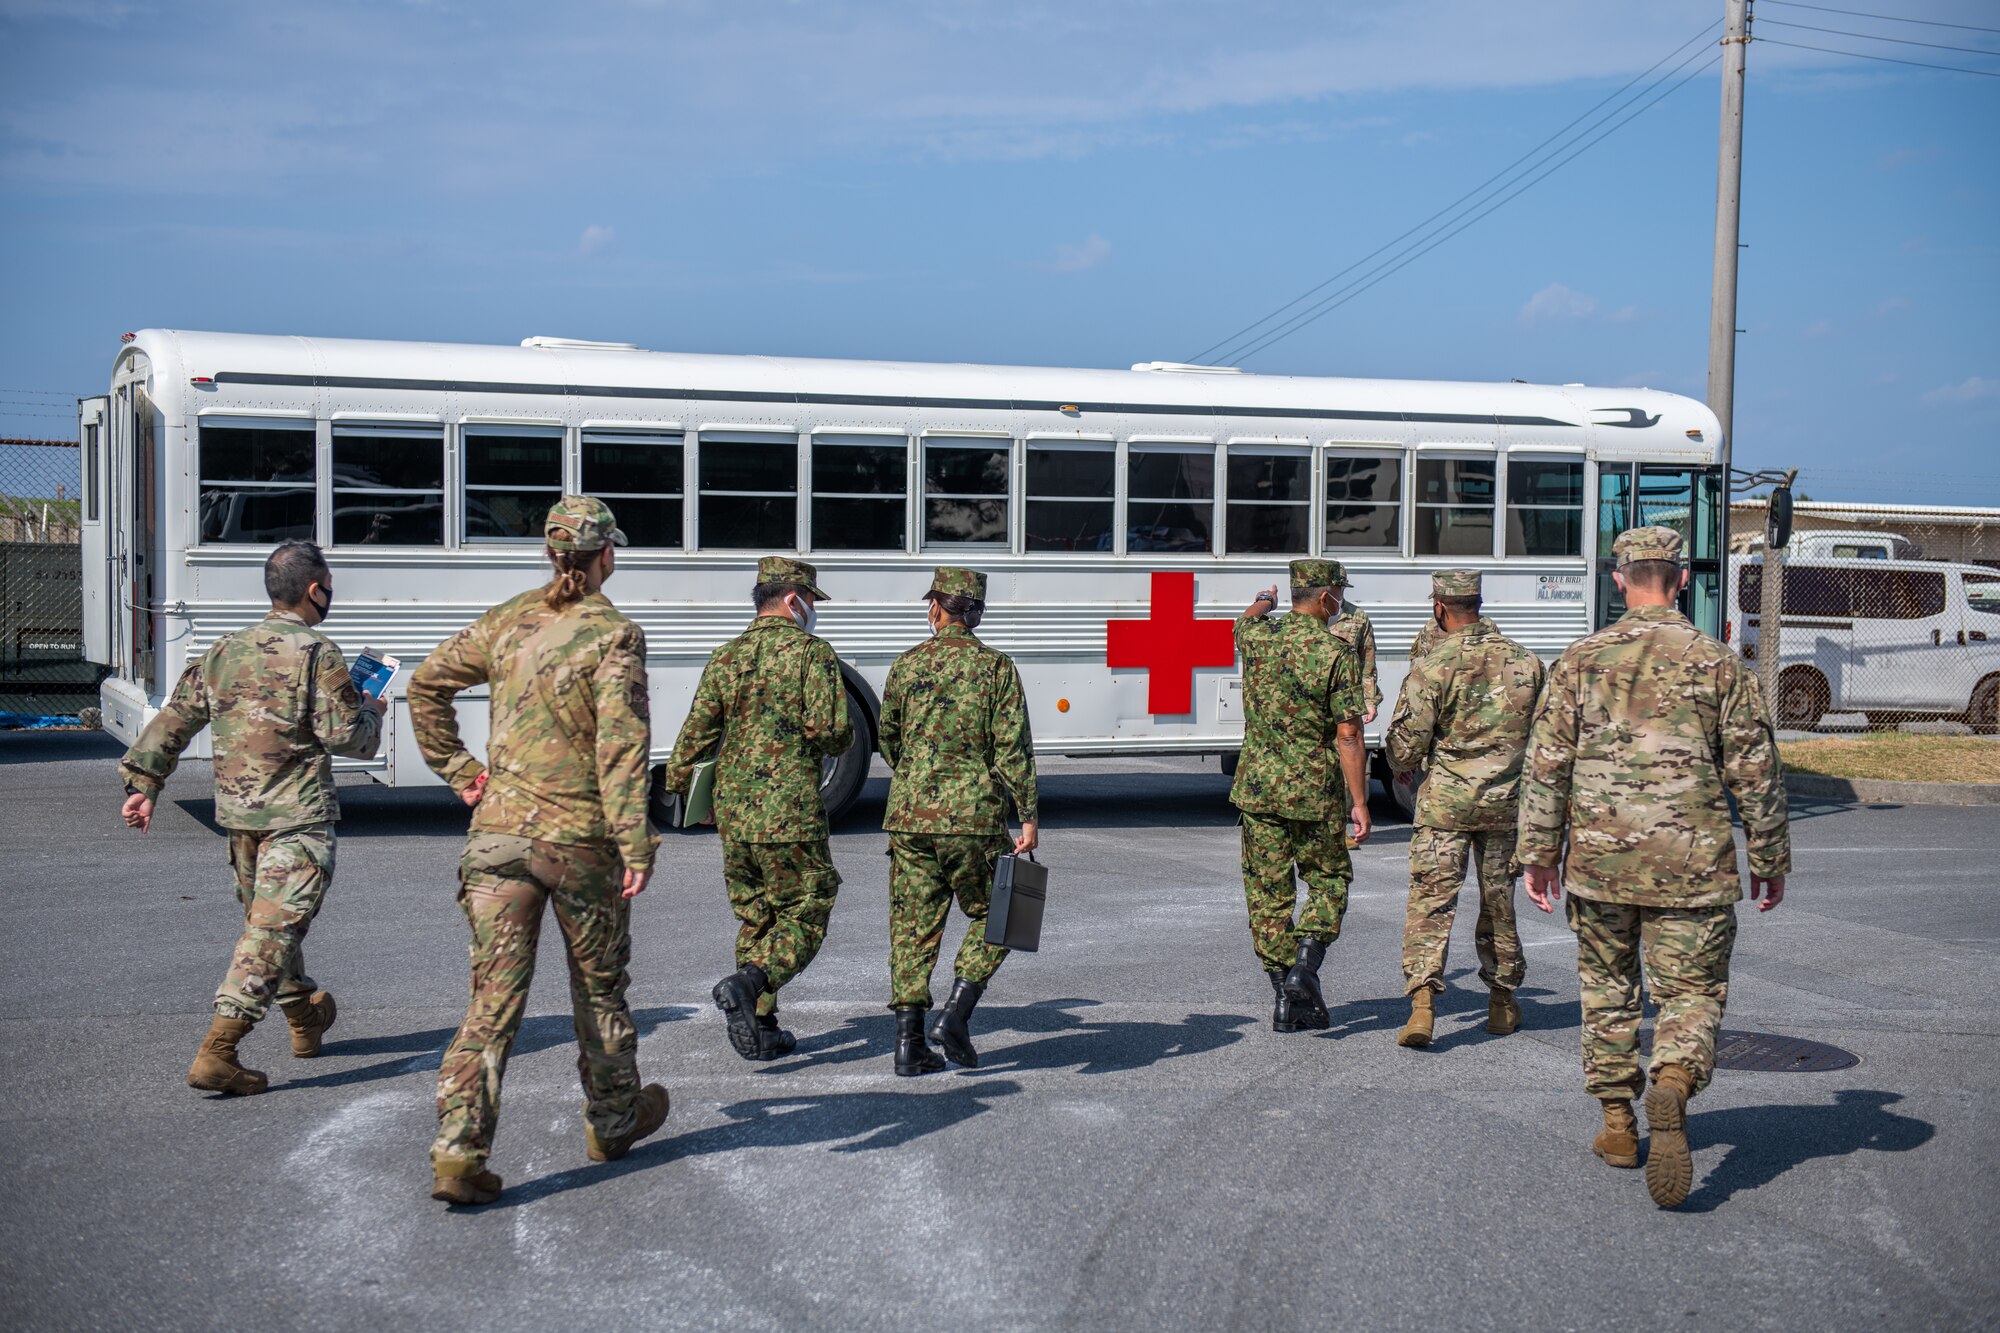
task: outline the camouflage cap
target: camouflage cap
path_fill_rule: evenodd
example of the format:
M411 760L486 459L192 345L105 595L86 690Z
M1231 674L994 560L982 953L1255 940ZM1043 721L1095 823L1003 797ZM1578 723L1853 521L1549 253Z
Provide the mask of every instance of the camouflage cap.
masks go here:
M1625 530L1614 540L1613 549L1620 569L1637 561L1680 561L1683 550L1683 539L1677 530L1661 526L1651 526Z
M1290 587L1301 588L1342 587L1348 586L1348 578L1340 561L1321 559L1294 560L1289 565Z
M602 501L592 496L566 495L550 508L545 521L545 543L551 549L559 551L595 551L609 545L624 546L628 544L627 536L617 528L612 510Z
M930 591L939 594L964 597L984 602L988 577L984 574L967 568L944 566L935 570Z
M831 600L817 584L817 570L812 564L792 557L772 556L759 559L756 580L758 584L776 583L797 585L803 588L818 600Z
M1431 579L1431 591L1434 599L1461 597L1477 597L1481 595L1481 575L1478 571L1466 570L1433 571Z

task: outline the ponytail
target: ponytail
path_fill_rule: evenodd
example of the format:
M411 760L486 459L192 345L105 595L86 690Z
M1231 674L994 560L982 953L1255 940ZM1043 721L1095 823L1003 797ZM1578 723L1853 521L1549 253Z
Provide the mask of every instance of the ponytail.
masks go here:
M555 576L543 594L545 603L551 610L560 610L581 601L588 593L589 589L585 571L599 556L599 551L560 551L549 550L548 554L555 568Z

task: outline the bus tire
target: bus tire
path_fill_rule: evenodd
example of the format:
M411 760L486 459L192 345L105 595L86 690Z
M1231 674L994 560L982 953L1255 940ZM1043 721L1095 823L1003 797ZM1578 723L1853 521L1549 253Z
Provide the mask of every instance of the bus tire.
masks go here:
M1808 730L1817 726L1830 705L1830 692L1826 680L1816 669L1809 667L1789 667L1780 674L1778 693L1779 726L1790 729Z
M1964 720L1975 734L1986 735L2000 734L2000 677L1989 677L1974 689Z
M850 688L847 697L848 712L854 728L854 740L845 752L826 761L822 764L821 793L829 824L837 822L857 799L867 779L874 746L874 738L868 712Z
M666 790L665 779L666 770L664 765L653 768L648 792L648 815L656 831L665 832L683 829L680 812L681 801L680 797Z

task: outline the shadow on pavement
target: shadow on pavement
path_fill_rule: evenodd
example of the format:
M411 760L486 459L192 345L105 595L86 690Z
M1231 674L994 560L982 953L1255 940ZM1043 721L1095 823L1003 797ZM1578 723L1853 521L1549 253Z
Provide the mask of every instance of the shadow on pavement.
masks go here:
M0 765L105 760L115 760L124 753L124 746L108 733L97 731L10 730L0 731ZM114 773L109 789L116 792L117 784Z
M1886 1109L1903 1095L1879 1090L1852 1089L1835 1092L1833 1104L1795 1104L1756 1106L1695 1113L1689 1117L1689 1136L1696 1153L1713 1144L1729 1144L1728 1151L1677 1212L1713 1211L1739 1193L1759 1189L1794 1167L1817 1158L1847 1156L1866 1150L1903 1153L1926 1144L1937 1132L1931 1123Z
M1182 1022L1094 1021L1070 1011L1098 1006L1098 1001L1068 997L1016 1006L980 1007L972 1019L973 1042L982 1049L982 1063L976 1074L1061 1069L1093 1074L1141 1069L1174 1057L1204 1053L1238 1041L1253 1019L1242 1014L1191 1014ZM848 1020L832 1031L800 1039L794 1061L771 1066L774 1071L806 1065L832 1065L872 1059L888 1063L894 1058L894 1016L886 1012ZM995 1033L1049 1034L1040 1039L997 1049L990 1048Z
M273 1084L273 1091L323 1087L338 1087L438 1069L445 1049L457 1028L436 1028L417 1032L342 1040L329 1039L323 1045L320 1059L389 1054L395 1058L356 1068ZM510 1059L575 1042L573 1020L568 1015L544 1015L525 1018L510 1054ZM687 1020L696 1012L691 1006L665 1006L632 1012L641 1039L663 1023Z

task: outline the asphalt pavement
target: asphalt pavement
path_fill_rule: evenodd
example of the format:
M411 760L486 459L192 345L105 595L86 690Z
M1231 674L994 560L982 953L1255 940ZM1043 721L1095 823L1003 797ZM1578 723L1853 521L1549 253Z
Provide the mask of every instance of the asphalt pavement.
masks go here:
M1226 784L1211 760L1045 761L1044 848L1052 883L1042 952L1010 958L974 1019L982 1067L912 1080L892 1077L881 768L833 840L844 883L823 954L783 996L799 1052L770 1066L736 1058L706 995L730 964L733 929L713 833L668 835L654 886L636 903L633 984L643 1074L672 1088L668 1127L615 1165L587 1162L561 956L552 925L507 1084L494 1164L508 1190L493 1208L452 1211L428 1198L434 1072L466 999L466 929L452 898L465 813L445 791L346 787L336 886L307 943L308 968L342 1006L321 1059L294 1061L276 1015L245 1043L272 1092L228 1101L183 1084L240 919L202 763L176 775L149 836L120 827L114 745L99 735L0 732L0 1322L15 1328L826 1328L1992 1328L1997 1322L2000 1167L2000 821L1981 809L1795 804L1793 888L1777 912L1744 911L1726 1027L1827 1041L1861 1057L1835 1073L1722 1073L1691 1111L1697 1187L1680 1211L1655 1210L1638 1172L1610 1170L1588 1152L1596 1105L1581 1092L1573 940L1521 899L1529 966L1520 1033L1489 1037L1463 910L1436 1045L1420 1053L1395 1046L1408 827L1388 819L1358 855L1351 911L1324 970L1333 1030L1280 1037L1269 1030L1270 990L1249 947Z

